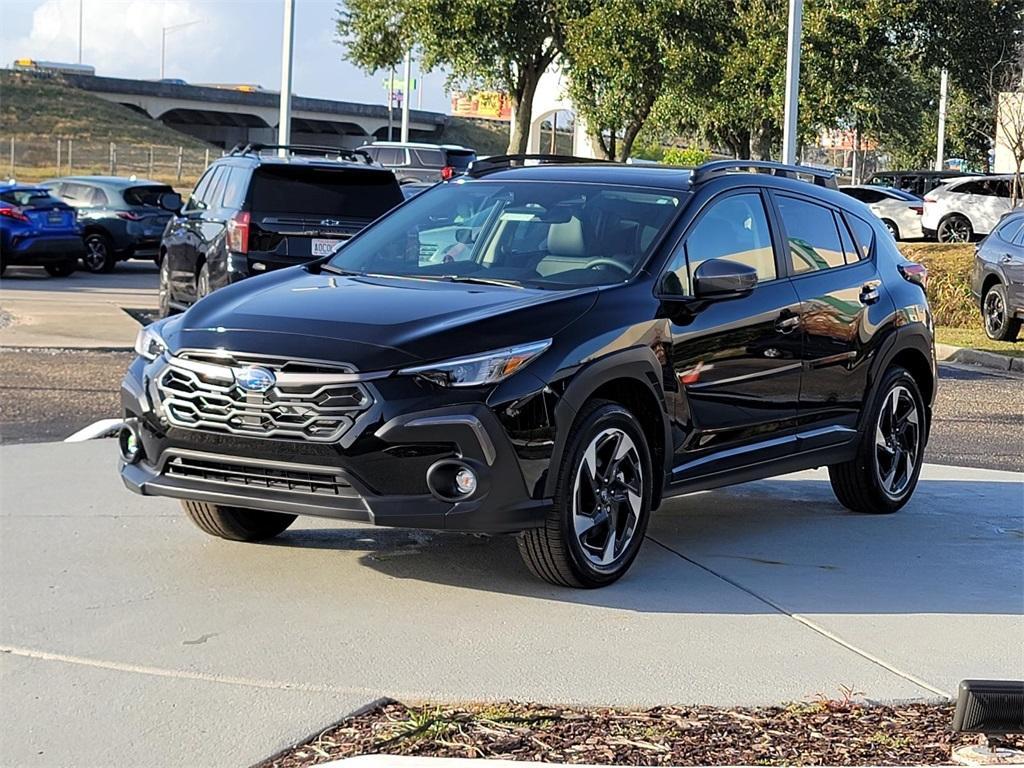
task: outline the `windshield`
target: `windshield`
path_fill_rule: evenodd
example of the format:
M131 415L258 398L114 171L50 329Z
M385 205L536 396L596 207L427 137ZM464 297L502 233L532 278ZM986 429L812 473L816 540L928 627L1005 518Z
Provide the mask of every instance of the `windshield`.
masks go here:
M505 282L537 288L563 289L623 282L644 262L659 233L669 224L682 199L682 193L596 184L470 180L440 185L424 192L341 248L330 261L327 269L428 279L454 279Z

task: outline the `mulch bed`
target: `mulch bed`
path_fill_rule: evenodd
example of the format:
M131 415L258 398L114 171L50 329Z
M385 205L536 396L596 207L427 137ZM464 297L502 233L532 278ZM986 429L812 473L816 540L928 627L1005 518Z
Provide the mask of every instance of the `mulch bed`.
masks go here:
M645 766L736 765L949 765L952 746L974 742L974 737L951 733L952 705L911 704L896 706L866 705L845 696L841 699L763 708L665 707L633 711L613 709L556 708L514 703L454 707L408 706L392 702L338 723L309 741L267 760L257 768L297 768L367 753Z

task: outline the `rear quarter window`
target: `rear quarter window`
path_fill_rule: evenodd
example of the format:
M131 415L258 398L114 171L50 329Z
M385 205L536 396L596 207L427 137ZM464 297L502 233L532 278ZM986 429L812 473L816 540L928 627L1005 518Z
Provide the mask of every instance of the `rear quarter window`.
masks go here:
M875 233L872 225L855 215L850 214L846 214L845 218L856 238L858 255L861 260L869 259L874 245Z

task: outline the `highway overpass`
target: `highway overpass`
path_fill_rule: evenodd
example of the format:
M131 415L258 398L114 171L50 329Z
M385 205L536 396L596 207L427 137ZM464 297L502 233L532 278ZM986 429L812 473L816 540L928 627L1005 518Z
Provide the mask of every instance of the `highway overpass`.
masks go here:
M70 74L62 77L69 84L106 100L132 108L173 128L211 143L228 148L240 142L272 142L276 139L279 114L278 94L270 92L233 90L225 88L140 80ZM353 148L373 138L386 139L388 129L388 111L387 106L293 96L291 138L293 142ZM410 135L413 139L428 140L436 136L447 123L448 117L441 113L411 109ZM400 109L394 109L395 138L399 137Z

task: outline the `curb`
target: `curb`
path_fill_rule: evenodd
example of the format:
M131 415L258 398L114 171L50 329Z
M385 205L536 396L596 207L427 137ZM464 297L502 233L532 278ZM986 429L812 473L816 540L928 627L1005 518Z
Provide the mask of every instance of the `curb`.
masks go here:
M952 345L936 343L935 347L937 358L943 362L962 363L1000 371L1009 371L1024 372L1024 358L1018 358L987 351L957 347Z
M531 768L558 768L558 766L569 766L565 763L546 763L482 759L444 758L377 754L360 756L319 764L319 768ZM571 768L614 768L614 766L575 765ZM752 766L732 765L723 768L753 768ZM819 768L830 768L827 766L819 766Z

